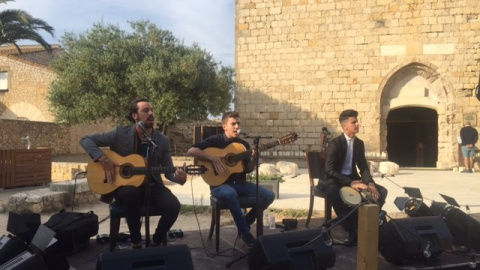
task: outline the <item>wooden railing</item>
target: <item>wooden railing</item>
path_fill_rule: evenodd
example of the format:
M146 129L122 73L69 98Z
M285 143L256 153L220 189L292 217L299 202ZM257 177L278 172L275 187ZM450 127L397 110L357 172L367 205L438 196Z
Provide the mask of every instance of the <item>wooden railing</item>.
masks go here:
M9 188L27 186L33 186L43 184L51 183L52 149L32 149L28 150L24 149L25 150L0 150L0 188Z

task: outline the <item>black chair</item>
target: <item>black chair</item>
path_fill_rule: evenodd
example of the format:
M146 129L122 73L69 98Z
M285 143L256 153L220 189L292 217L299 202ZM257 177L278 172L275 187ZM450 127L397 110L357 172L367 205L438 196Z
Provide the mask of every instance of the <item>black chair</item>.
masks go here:
M229 209L225 201L219 200L211 195L210 200L212 209L212 213L211 224L208 239L212 239L214 228L215 230L215 239L216 251L219 251L220 227L220 210L224 210ZM240 206L243 208L251 208L256 205L257 201L256 202L256 197L239 197ZM263 218L257 218L257 225L263 230ZM257 232L258 235L262 235L263 231L259 231L261 232ZM258 215L263 217L263 212Z
M320 182L325 180L325 151L307 151L306 156L307 160L307 164L309 176L310 192L310 199L309 210L307 220L305 226L308 228L311 218L313 210L314 198L319 197L324 198L325 223L326 222L332 219L332 206L330 202L328 202L326 194L319 189L315 182L316 178Z
M115 202L114 202L109 205L110 213L110 235L109 237L110 251L114 251L118 240L120 225L121 218L125 218L125 212L123 208ZM161 214L155 209L151 207L148 207L149 214L150 215L146 216L147 209L144 205L141 209L141 216L144 217L145 229L145 235L149 234L149 227L150 221L149 217L154 216L161 216Z

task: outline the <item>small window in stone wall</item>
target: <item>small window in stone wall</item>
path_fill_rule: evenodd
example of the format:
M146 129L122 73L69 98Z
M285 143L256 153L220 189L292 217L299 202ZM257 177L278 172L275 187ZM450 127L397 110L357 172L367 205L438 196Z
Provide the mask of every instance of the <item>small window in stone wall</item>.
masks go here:
M0 71L0 91L8 91L8 72L4 71Z

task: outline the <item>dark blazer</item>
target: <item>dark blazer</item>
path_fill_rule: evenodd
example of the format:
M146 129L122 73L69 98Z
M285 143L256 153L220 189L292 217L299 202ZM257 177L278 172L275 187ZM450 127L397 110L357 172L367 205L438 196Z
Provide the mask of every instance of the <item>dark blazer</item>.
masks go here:
M352 179L341 174L342 167L346 157L347 147L347 141L343 132L341 135L329 141L328 146L326 149L326 156L325 167L327 183L333 181L338 183L342 186L349 186L352 181ZM364 142L356 136L355 138L353 144L352 169L352 173L353 179L362 179L363 183L368 184L374 181L370 173L369 167L365 155L365 149ZM358 174L357 167L360 172L360 175Z

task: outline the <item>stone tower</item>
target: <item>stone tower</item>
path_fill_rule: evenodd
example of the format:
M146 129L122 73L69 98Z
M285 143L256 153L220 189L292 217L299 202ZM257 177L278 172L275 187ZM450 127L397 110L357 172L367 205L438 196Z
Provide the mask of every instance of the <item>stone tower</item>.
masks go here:
M235 109L241 112L242 127L250 132L278 137L291 131L297 132L300 138L293 144L274 148L277 152L296 153L311 149L319 149L321 128L326 127L336 136L342 132L337 117L342 110L350 108L358 110L361 129L358 136L364 140L369 154L385 153L389 159L402 166L450 168L458 164L458 147L457 136L464 121L471 121L473 126L480 126L480 101L474 96L479 77L480 63L476 61L480 56L480 0L453 1L449 0L236 0L236 82Z

